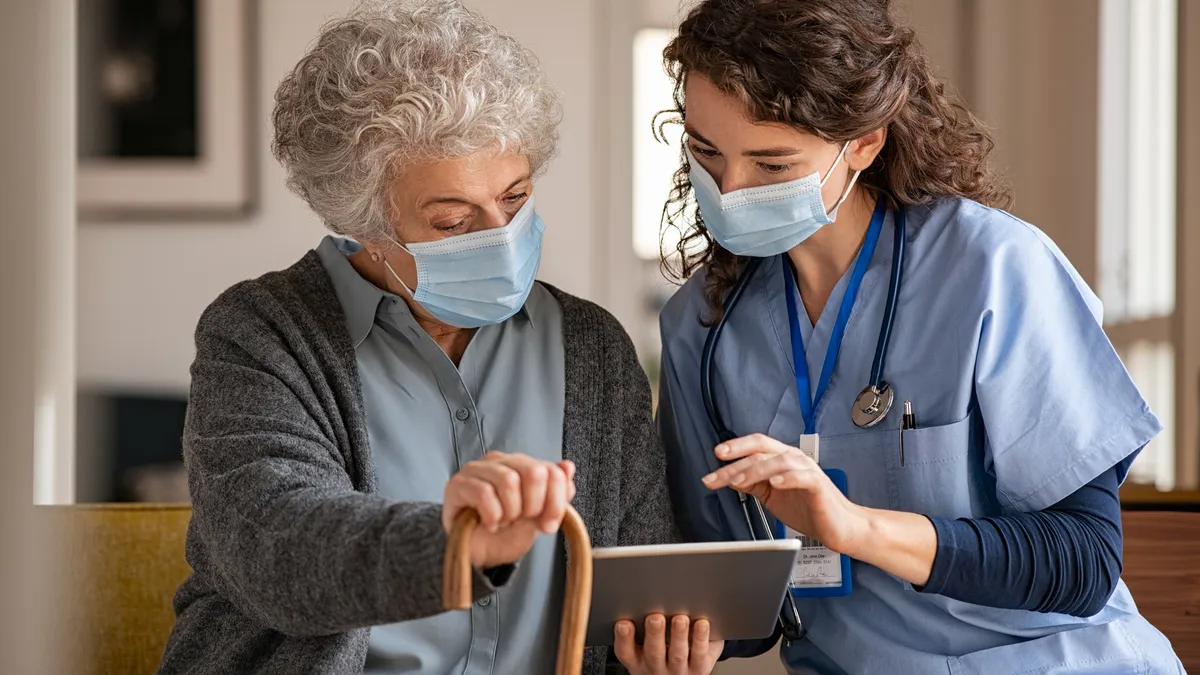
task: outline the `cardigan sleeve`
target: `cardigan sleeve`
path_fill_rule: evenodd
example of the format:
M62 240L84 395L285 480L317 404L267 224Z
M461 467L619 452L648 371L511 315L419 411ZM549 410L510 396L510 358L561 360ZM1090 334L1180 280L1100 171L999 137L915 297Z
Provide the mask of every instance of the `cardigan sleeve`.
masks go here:
M676 525L667 485L665 452L657 432L648 377L641 365L631 340L618 324L612 329L617 332L618 370L622 375L624 408L619 422L623 427L621 497L621 520L618 539L620 546L682 542Z
M440 614L442 567L446 538L441 523L441 505L426 503L396 503L355 488L329 412L337 407L330 390L312 382L313 355L292 353L278 323L261 317L242 303L219 299L203 316L196 334L196 353L183 444L193 508L188 548L189 563L240 611L281 633L294 636L329 635L363 627ZM485 576L476 573L473 592L477 598L493 592Z

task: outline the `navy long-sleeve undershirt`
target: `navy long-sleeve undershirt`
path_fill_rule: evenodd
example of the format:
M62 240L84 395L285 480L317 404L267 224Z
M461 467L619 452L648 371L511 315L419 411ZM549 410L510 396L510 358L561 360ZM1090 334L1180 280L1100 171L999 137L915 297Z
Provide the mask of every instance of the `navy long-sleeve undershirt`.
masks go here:
M1115 466L1061 501L1042 511L987 518L949 519L930 517L937 533L938 546L930 578L922 591L990 607L1060 613L1083 617L1095 615L1102 610L1117 585L1122 569L1122 537L1118 471Z

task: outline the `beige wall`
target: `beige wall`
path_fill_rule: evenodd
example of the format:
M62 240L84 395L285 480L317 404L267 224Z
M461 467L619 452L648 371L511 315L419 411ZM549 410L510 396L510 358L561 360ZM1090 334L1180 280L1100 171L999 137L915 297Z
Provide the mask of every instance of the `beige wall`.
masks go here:
M0 674L54 672L50 655L59 647L44 592L54 575L51 542L31 524L35 489L34 464L56 458L54 439L59 429L52 413L71 415L73 314L71 285L74 254L72 176L74 164L74 4L73 0L0 1L0 90L5 91L5 103L0 112L0 275ZM67 398L66 410L57 410L60 397ZM37 424L39 410L52 414Z
M1017 199L1012 212L1044 230L1059 246L1089 283L1095 283L1098 259L1096 229L1099 44L1099 1L1091 0L905 0L901 5L918 32L940 74L964 97L973 111L992 127L996 145L994 164L1007 178Z
M224 289L236 282L290 264L318 242L325 231L303 203L284 188L284 174L269 154L269 116L275 86L302 54L324 20L352 6L350 0L260 0L253 49L257 59L254 90L256 212L243 221L84 222L80 224L78 274L79 380L83 386L134 387L185 392L193 349L192 332L202 309ZM591 154L597 110L592 72L596 61L593 15L601 0L467 0L538 53L566 104L560 155L538 187L539 208L548 225L541 277L574 293L593 298L597 291L600 260L587 253L597 227L592 212L597 199Z
M1177 297L1200 298L1200 214L1200 3L1195 0L1179 0L1182 8L1181 32L1179 41L1182 51L1180 75L1180 151L1178 186L1180 200L1177 263ZM1200 302L1194 301L1177 307L1176 321L1172 328L1178 351L1177 366L1183 374L1176 386L1176 433L1180 448L1192 448L1192 452L1183 453L1177 466L1177 475L1182 477L1181 486L1195 489L1200 483L1200 344L1192 336L1200 335Z
M1086 281L1094 285L1097 281L1097 199L1099 39L1099 3L1095 0L982 0L977 3L970 34L974 36L976 48L970 74L973 105L996 130L997 162L1010 178L1016 197L1014 213L1040 227L1057 243Z

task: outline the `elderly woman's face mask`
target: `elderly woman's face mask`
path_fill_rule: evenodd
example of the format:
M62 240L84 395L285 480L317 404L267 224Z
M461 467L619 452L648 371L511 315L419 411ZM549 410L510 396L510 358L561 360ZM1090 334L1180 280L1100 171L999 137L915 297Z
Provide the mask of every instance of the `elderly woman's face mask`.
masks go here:
M533 197L529 198L506 226L457 235L434 241L404 245L392 238L392 243L409 253L416 263L417 287L411 290L385 259L384 264L393 276L429 314L442 323L463 328L474 328L502 322L514 315L524 304L532 288L539 266L544 224L534 209Z

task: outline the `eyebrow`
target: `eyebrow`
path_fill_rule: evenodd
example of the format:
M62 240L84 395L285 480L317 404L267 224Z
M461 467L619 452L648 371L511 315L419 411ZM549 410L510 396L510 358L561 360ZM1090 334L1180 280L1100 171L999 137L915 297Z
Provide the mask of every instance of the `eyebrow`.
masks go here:
M776 147L744 151L742 154L747 157L766 158L793 156L803 154L800 148L780 146ZM717 146L698 133L691 126L685 126L685 132L692 138L714 148Z
M458 204L471 206L474 203L459 197L434 197L423 202L420 207L422 209L435 204ZM515 180L500 193L503 194L508 192L518 185L531 179L531 174L525 174Z

